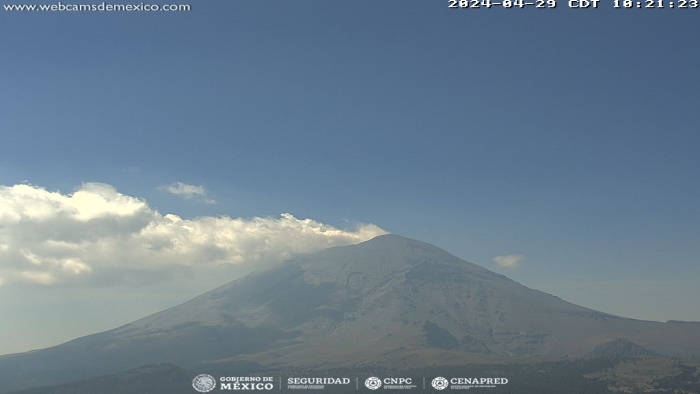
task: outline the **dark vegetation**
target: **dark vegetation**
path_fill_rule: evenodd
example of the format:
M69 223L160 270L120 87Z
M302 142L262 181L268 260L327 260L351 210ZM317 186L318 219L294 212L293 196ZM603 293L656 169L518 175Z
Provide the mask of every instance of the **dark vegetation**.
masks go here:
M684 365L679 359L676 364L681 370L680 375L671 376L657 380L654 385L660 390L667 390L666 393L691 393L696 394L700 393L700 372L698 367L694 366ZM633 394L642 393L638 391Z
M208 373L214 376L275 376L275 392L279 392L279 379L282 378L282 391L293 393L313 392L318 393L345 393L356 392L354 378L358 378L359 392L375 392L364 388L364 380L371 376L379 377L412 378L412 383L417 387L409 392L455 393L530 394L607 394L621 392L609 389L616 386L614 381L591 378L591 374L612 369L620 363L634 362L634 358L620 359L597 358L571 361L544 362L525 364L449 366L434 366L410 369L371 367L323 370L305 369L291 369L263 371L255 364L232 364L215 368L206 368L200 371L188 371L171 364L158 364L146 366L124 373L94 378L82 381L19 391L11 394L158 394L162 393L177 394L196 394L191 385L193 377L200 373ZM674 363L682 373L655 380L650 387L643 389L630 388L625 392L633 394L700 394L700 379L697 366L689 365L677 359ZM508 378L508 384L489 388L472 388L468 390L434 390L431 386L431 380L438 376L450 378ZM285 388L286 377L347 377L352 379L351 387L328 386L323 390L290 390ZM402 393L401 389L381 392ZM217 388L214 392L222 392Z

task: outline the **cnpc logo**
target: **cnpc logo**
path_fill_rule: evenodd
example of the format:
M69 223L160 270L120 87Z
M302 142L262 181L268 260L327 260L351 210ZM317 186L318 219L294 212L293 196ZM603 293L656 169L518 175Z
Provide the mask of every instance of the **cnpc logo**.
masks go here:
M377 390L383 386L387 389L408 389L412 384L412 378L394 378L390 377L382 379L375 377L370 377L365 381L365 385L368 389L373 390Z
M379 389L382 385L381 379L377 377L371 377L367 379L366 378L365 385L368 389L373 390Z

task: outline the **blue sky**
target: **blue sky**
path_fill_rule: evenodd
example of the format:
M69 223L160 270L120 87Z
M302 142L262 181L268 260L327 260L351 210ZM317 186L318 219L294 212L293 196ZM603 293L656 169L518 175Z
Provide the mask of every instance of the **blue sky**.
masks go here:
M583 306L641 319L700 320L700 238L699 181L700 28L697 9L614 10L610 1L597 10L571 10L560 0L557 10L513 9L448 10L446 1L196 1L188 13L40 13L0 11L0 147L0 184L8 187L23 184L67 197L90 182L111 185L118 193L147 203L149 215L173 214L188 220L222 216L236 219L277 218L284 213L351 232L363 223L440 246L458 256ZM124 284L45 285L15 282L0 286L0 313L13 314L11 328L0 329L0 353L40 347L115 326L182 301L207 287L176 280L140 285L123 292ZM202 187L205 192L187 197L166 192L175 182ZM517 267L500 267L492 259L506 255L524 256ZM127 307L119 299L146 300L140 308ZM99 305L110 305L110 317Z

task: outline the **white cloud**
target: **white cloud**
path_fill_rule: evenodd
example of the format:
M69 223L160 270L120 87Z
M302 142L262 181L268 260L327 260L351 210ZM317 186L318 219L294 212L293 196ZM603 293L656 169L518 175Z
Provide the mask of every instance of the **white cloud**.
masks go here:
M176 182L169 185L161 186L160 185L159 189L165 191L174 195L180 196L186 199L191 199L196 197L200 198L202 202L209 204L213 204L217 202L212 199L207 198L208 193L204 186L191 185L180 182Z
M498 266L511 268L519 266L521 262L525 260L525 256L521 255L505 255L501 256L497 256L493 258L493 261L500 265Z
M361 224L352 230L344 230L309 219L298 219L290 214L283 214L278 217L232 218L225 216L184 219L174 214L162 214L151 208L145 200L119 193L113 186L99 183L86 183L75 192L66 194L27 184L0 187L0 284L23 283L54 285L77 283L96 284L145 283L189 274L199 268L230 264L247 265L283 259L291 254L309 252L332 246L351 244L364 241L387 232L372 224Z

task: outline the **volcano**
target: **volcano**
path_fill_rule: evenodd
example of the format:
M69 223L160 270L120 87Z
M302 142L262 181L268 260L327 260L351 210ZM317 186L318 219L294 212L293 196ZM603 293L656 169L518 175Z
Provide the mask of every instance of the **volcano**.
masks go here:
M0 390L11 391L23 388L65 382L133 369L145 364L172 363L194 371L217 365L269 370L284 368L324 369L395 365L406 367L542 359L568 359L613 354L617 356L644 354L700 359L700 322L652 322L624 318L585 308L527 287L477 265L465 261L429 244L395 235L383 235L361 244L332 248L294 258L268 270L254 273L211 291L180 305L115 329L81 338L48 349L0 357Z

